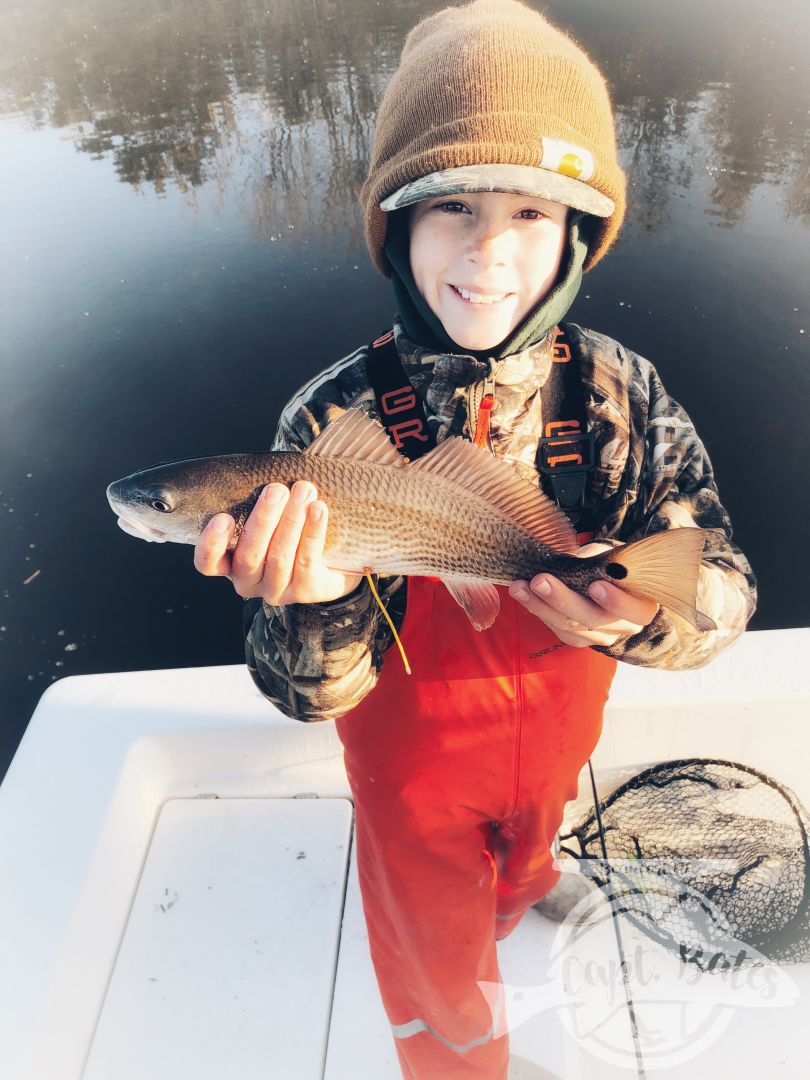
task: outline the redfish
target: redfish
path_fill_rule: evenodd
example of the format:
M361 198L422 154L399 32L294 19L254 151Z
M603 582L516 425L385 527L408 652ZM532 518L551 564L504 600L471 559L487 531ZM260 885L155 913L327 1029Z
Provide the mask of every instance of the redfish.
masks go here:
M351 409L327 426L304 452L272 451L183 460L139 472L110 484L106 494L123 530L150 541L195 544L211 517L224 511L236 519L233 546L264 486L275 481L291 486L296 480L310 480L330 510L323 557L328 566L346 572L440 577L477 629L486 629L497 618L500 602L496 587L547 572L583 596L594 581L604 580L636 596L651 599L703 631L716 625L696 609L696 592L704 535L700 528L681 528L660 532L600 554L578 558L576 533L565 512L507 462L459 437L450 437L419 459L409 462L394 449L383 427L360 409Z

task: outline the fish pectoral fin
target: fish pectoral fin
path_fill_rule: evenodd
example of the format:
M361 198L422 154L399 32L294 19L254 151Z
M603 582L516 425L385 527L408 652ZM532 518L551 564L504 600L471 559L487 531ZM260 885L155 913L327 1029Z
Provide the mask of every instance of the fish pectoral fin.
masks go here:
M500 607L500 600L497 590L494 585L482 582L473 582L463 579L442 577L442 581L458 604L463 608L475 628L480 631L491 626L498 614Z
M401 468L407 466L406 460L393 446L383 426L360 408L347 409L336 421L328 424L304 451L305 455L346 458Z
M564 553L575 554L578 548L575 529L567 515L534 484L521 475L508 460L496 457L488 451L456 436L450 436L435 448L409 465L409 470L432 474L459 486L483 499L491 507L522 529L540 543Z

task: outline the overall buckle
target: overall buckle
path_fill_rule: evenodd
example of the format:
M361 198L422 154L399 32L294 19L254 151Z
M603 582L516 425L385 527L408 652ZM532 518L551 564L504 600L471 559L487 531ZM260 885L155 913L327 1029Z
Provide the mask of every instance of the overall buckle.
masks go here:
M542 474L550 478L555 497L560 506L566 508L584 504L588 473L594 466L594 437L592 432L556 435L540 438L538 444L537 467Z

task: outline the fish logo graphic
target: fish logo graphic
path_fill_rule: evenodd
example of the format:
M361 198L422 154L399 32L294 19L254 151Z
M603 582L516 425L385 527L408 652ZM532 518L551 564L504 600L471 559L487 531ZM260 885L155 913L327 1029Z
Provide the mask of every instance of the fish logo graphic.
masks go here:
M801 990L789 972L737 938L726 917L707 897L696 893L701 902L697 915L692 911L693 927L700 929L699 915L703 916L717 946L717 953L703 969L686 961L692 949L677 955L646 934L632 914L632 898L642 895L635 886L642 865L660 890L672 889L673 903L687 886L675 875L661 874L667 860L611 860L612 871L629 880L628 891L616 893L595 889L573 907L559 927L548 954L546 967L535 986L478 981L477 985L491 1008L496 1037L512 1031L544 1012L556 1012L573 1046L617 1068L631 1068L636 1060L634 1045L629 1041L625 977L630 987L641 1050L647 1071L668 1069L696 1059L721 1038L736 1013L749 1009L796 1008ZM620 922L624 961L617 948L614 921ZM700 860L708 871L724 864L721 860ZM501 994L506 1007L500 1010Z

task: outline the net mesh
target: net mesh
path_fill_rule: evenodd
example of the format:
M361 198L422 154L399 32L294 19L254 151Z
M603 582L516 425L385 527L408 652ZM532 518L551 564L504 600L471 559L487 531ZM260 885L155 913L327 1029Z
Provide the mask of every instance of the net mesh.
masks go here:
M694 758L660 763L629 778L599 804L608 858L603 858L596 809L559 838L559 855L581 859L580 867L606 894L613 905L657 941L703 969L771 961L785 963L810 961L810 816L790 788L750 766L723 760Z

